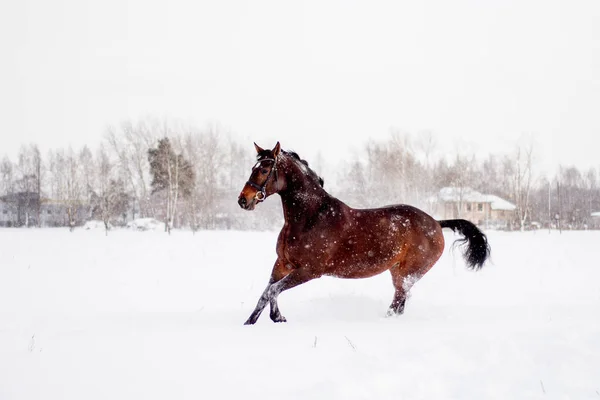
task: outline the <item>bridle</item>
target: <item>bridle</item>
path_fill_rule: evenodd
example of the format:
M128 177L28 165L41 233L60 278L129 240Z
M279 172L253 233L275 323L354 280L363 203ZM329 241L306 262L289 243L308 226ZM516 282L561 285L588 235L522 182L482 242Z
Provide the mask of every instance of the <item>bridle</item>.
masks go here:
M261 166L262 162L267 161L273 161L273 166L272 166L266 179L262 185L257 184L248 180L246 184L249 185L257 190L255 195L255 199L259 202L261 202L265 200L267 196L266 193L266 187L273 173L275 173L275 180L278 181L277 164L277 158L265 158L258 160L256 165L253 167L253 171Z

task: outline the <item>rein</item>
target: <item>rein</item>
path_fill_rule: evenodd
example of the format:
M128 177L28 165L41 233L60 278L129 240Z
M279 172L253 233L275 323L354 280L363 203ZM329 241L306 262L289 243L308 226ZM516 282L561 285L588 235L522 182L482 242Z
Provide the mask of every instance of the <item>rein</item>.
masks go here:
M247 184L256 189L257 189L257 194L256 192L255 198L259 203L265 200L267 196L266 193L266 187L274 171L275 173L275 180L278 181L277 166L277 159L269 158L265 158L258 161L256 165L253 169L259 168L263 161L272 161L273 165L266 179L262 185L259 185L249 180L248 179Z

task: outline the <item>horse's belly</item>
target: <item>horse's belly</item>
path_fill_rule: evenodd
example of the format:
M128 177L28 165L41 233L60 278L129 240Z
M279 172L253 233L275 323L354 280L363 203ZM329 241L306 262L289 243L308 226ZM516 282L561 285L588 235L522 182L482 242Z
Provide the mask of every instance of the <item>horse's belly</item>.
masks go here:
M355 279L372 277L390 269L391 265L390 263L373 262L369 262L369 260L351 260L353 261L340 260L334 267L327 271L325 275L341 278Z

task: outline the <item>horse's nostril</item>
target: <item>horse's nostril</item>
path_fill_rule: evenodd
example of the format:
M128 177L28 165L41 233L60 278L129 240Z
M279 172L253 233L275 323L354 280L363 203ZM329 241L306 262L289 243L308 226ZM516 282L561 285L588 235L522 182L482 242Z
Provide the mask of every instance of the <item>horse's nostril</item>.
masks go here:
M240 205L241 206L245 206L247 202L245 197L240 197L238 202Z

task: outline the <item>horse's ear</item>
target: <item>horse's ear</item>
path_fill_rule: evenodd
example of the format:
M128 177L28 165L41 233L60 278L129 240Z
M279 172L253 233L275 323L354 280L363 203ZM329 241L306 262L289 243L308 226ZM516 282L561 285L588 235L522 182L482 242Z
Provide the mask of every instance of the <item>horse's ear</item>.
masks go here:
M278 141L277 143L273 149L272 152L275 159L279 154L281 149L280 143Z
M257 153L260 153L264 151L264 149L263 149L254 142L255 150L256 148Z

